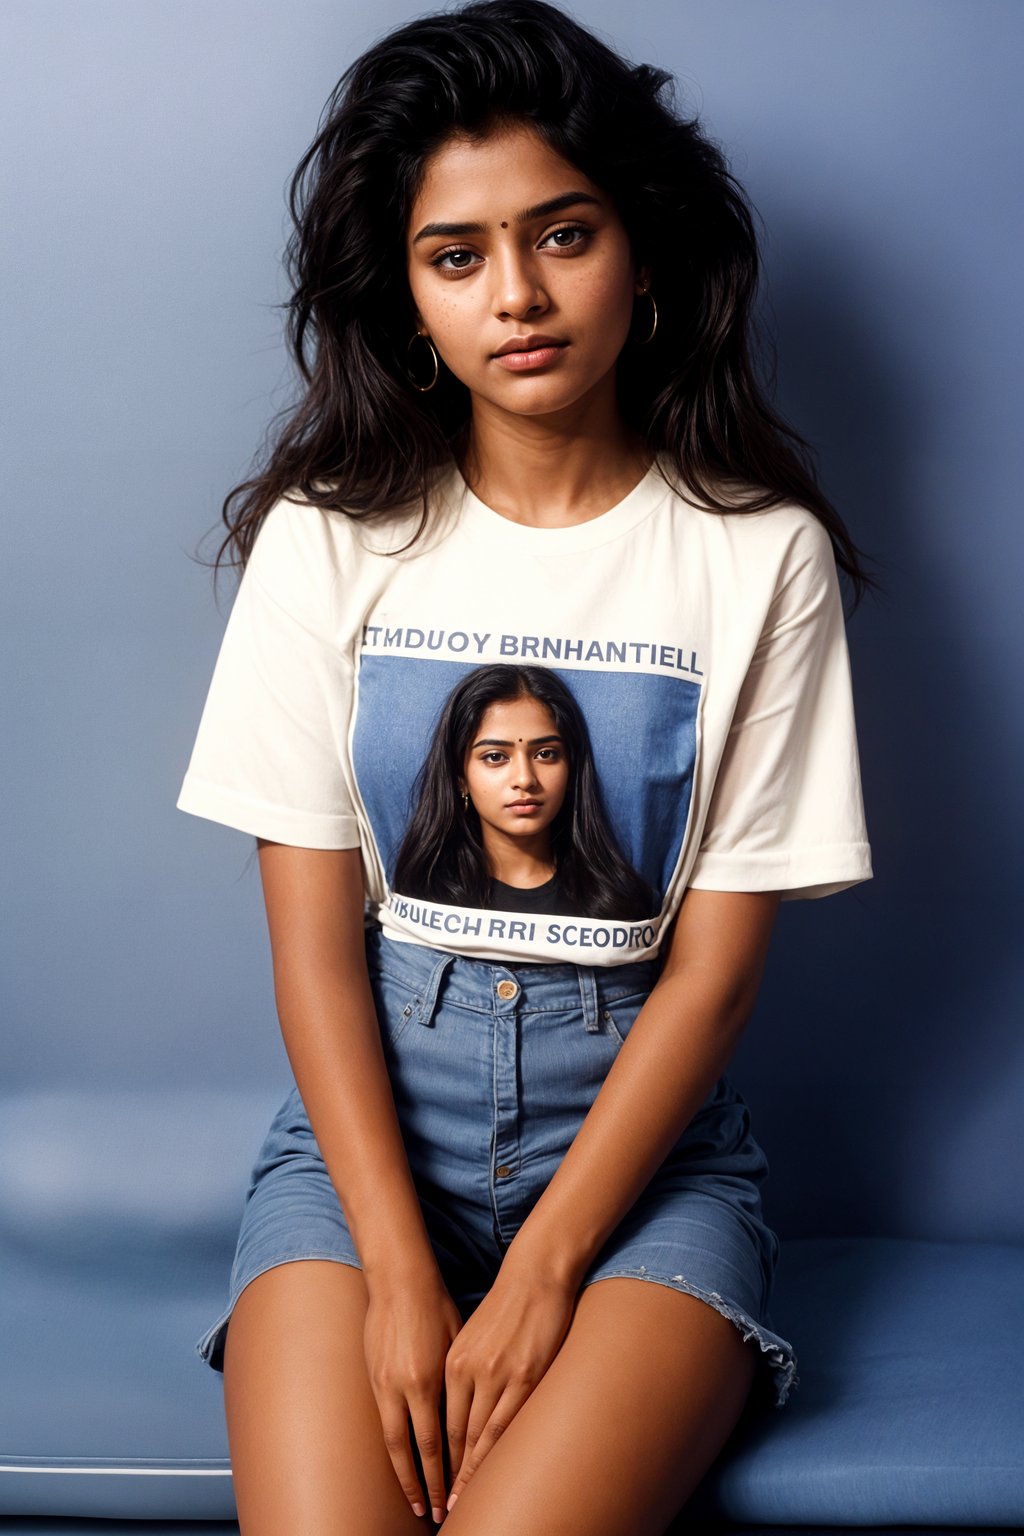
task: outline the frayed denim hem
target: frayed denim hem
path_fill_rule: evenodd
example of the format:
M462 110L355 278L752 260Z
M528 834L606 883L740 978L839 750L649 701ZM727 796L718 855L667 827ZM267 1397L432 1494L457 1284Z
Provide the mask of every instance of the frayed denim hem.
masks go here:
M227 1326L236 1303L243 1290L258 1276L279 1265L306 1259L321 1259L346 1264L350 1267L363 1268L358 1262L341 1256L337 1253L320 1250L305 1250L278 1256L246 1276L240 1284L232 1287L231 1298L225 1310L195 1344L194 1348L199 1357L214 1370L223 1373L223 1350Z
M694 1296L708 1304L734 1324L741 1332L745 1341L755 1338L772 1375L776 1394L775 1409L781 1408L799 1383L796 1357L789 1342L760 1326L746 1313L729 1302L716 1291L708 1291L687 1281L681 1273L673 1276L654 1274L642 1266L605 1271L586 1281L582 1288L608 1278L634 1278L658 1283Z

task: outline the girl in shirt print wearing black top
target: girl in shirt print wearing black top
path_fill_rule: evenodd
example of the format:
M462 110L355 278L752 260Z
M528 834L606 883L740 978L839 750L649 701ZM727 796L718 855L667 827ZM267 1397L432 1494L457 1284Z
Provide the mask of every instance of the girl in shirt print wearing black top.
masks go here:
M243 806L207 795L207 813L258 835L281 1029L316 1143L304 1128L246 1205L261 1219L282 1178L295 1178L300 1198L283 1202L287 1230L262 1228L273 1262L245 1275L225 1343L225 1400L242 1536L350 1530L380 1536L422 1531L423 1500L444 1519L447 1451L454 1476L450 1536L529 1530L535 1536L616 1536L664 1529L733 1432L763 1353L774 1245L751 1242L757 1190L751 1178L677 1178L666 1199L684 1234L670 1252L588 1285L585 1271L606 1237L627 1243L652 1186L661 1200L660 1168L692 1119L721 1130L754 1159L723 1074L756 999L780 894L755 874L737 888L722 855L723 886L690 885L659 947L663 968L561 1162L504 1254L490 1289L464 1321L447 1287L426 1220L458 1222L420 1202L397 1119L364 965L364 872L355 805L331 770L332 697L317 668L344 665L298 595L289 609L263 606L300 658L295 710L276 686L272 638L235 626L232 666L251 648L252 680L278 715L266 726L222 690L218 716L263 794ZM828 556L861 593L874 583L793 434L770 408L752 365L750 318L759 265L752 212L717 147L674 103L669 71L628 61L561 10L540 0L486 0L419 17L377 40L342 76L292 182L288 338L304 390L264 464L226 498L224 543L244 567L270 512L297 492L308 507L354 527L401 508L424 516L395 561L433 524L434 488L456 468L481 507L553 540L623 503L657 458L669 466L716 540L725 588L732 532L797 508L828 534ZM759 699L794 656L769 624L750 668L746 714L756 746ZM318 1238L349 1223L358 1253L317 1250L341 1263L307 1262L306 1202L319 1215ZM289 796L288 761L309 762L317 840ZM452 956L392 939L388 947L428 971L427 993ZM327 540L303 518L310 535L307 601L316 607ZM507 1076L493 1079L497 1103L516 1075L506 1036L490 1033ZM829 574L815 553L779 593L803 592L808 573ZM460 954L459 973L489 984L487 964ZM804 686L787 675L791 706L814 691L814 657ZM774 885L793 884L785 848L770 866ZM693 595L693 607L718 611L731 590ZM413 1051L444 1033L408 1027L402 1038ZM503 978L503 1023L514 1022L516 984ZM580 993L593 996L598 966L578 965ZM793 619L800 635L814 614L810 597ZM455 1125L439 1128L437 1152L451 1151ZM739 1283L750 1298L745 1329L735 1302ZM558 590L550 590L551 632L560 630ZM805 760L775 764L784 784ZM344 570L325 578L343 603ZM290 1096L282 1134L302 1106ZM765 800L756 753L749 770Z
M585 719L570 690L551 669L529 665L494 665L473 669L447 698L414 789L415 809L396 859L392 888L403 895L457 906L615 919L649 918L658 908L658 896L622 855L603 806Z

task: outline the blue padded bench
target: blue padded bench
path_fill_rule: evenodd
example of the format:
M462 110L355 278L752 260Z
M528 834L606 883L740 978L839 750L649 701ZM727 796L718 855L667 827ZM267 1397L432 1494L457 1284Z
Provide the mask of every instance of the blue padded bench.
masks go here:
M223 1308L246 1176L269 1120L286 1089L264 1091L56 1091L8 1097L0 1115L0 1346L5 1372L0 1408L0 1517L0 1534L63 1529L59 1520L215 1522L235 1520L220 1378L193 1352L194 1341ZM1024 1246L857 1237L784 1240L772 1310L777 1330L796 1345L800 1380L785 1406L754 1405L672 1530L698 1523L775 1527L939 1526L969 1529L1024 1527ZM58 1524L34 1526L27 1517L57 1517ZM106 1524L67 1528L99 1536Z

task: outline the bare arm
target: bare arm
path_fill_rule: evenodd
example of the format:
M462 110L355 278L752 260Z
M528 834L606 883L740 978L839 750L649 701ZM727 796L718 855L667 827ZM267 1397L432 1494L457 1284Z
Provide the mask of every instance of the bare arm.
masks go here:
M719 892L689 888L670 935L663 971L632 1025L614 1064L562 1162L508 1250L504 1264L549 1277L575 1291L596 1253L641 1193L713 1087L733 1053L757 998L780 894Z
M446 1500L439 1407L446 1354L463 1321L443 1279L432 1248L407 1157L382 1046L365 954L363 877L359 850L308 850L258 839L261 874L271 942L277 1009L286 1049L311 1125L362 1264L369 1297L363 1344L371 1384L380 1412L385 1443L401 1486L417 1517L424 1513L423 1494L412 1455L409 1422L420 1451L428 1502L439 1512Z
M366 1274L367 1283L416 1281L437 1268L411 1174L383 1054L364 950L364 898L360 850L309 850L258 839L260 868L271 943L277 1010L288 1057L314 1132Z

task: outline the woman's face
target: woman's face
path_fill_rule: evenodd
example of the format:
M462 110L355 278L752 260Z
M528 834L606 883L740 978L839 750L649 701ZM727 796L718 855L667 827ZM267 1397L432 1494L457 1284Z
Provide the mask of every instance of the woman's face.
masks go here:
M635 297L645 282L635 266L625 228L609 196L544 143L530 126L500 128L481 142L453 136L427 160L423 182L413 206L407 238L407 271L420 329L431 337L444 363L472 393L474 412L485 403L500 413L537 416L564 410L599 389L614 390L614 365L629 331ZM422 342L412 351L409 368L425 380L429 375ZM532 335L552 340L558 347L520 350ZM512 341L518 346L505 363L495 355Z
M458 788L467 792L484 828L512 838L528 838L548 829L564 803L569 783L569 764L566 744L547 706L532 697L494 703L484 712L464 757L464 780Z

